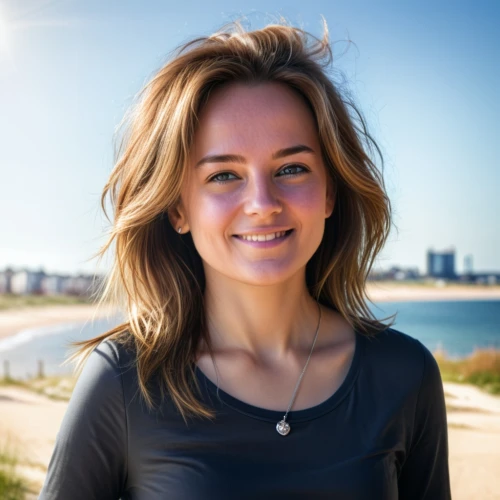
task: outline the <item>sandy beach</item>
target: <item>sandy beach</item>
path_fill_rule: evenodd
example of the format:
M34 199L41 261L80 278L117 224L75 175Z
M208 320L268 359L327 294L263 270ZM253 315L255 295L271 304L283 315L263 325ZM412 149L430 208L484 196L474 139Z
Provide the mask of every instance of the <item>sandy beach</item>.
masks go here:
M69 323L84 323L93 319L110 316L113 316L113 309L109 307L103 307L98 309L95 305L89 304L79 304L77 305L65 305L34 307L27 307L12 309L8 309L0 311L0 339L16 334L23 330L40 327L53 326Z
M448 411L449 439L449 457L453 500L492 500L500 498L500 478L498 474L500 467L500 397L490 396L472 386L444 382L444 388ZM54 401L42 396L15 387L0 387L0 413L2 417L0 425L0 440L4 441L8 436L22 457L21 464L18 469L31 483L34 495L41 487L53 448L56 436L67 406L65 402Z
M449 449L450 469L453 500L500 500L500 397L489 395L473 386L445 382L444 386L448 415ZM33 494L30 498L35 498L43 482L58 430L67 406L66 402L56 401L21 388L10 386L0 386L0 445L8 444L16 449L22 460L17 470L31 481ZM471 300L500 299L500 287L476 287L453 285L442 287L418 286L403 284L370 282L366 290L372 302L397 301L445 300ZM114 311L103 309L97 311L92 305L70 305L66 306L41 307L0 311L0 338L15 334L27 328L88 321L96 317L111 316Z
M398 283L392 282L368 282L367 287L367 295L372 302L405 301L462 300L500 300L500 286L488 286L448 285L443 287L427 285ZM34 307L0 310L0 339L13 335L25 329L78 322L83 323L99 317L112 316L114 311L108 307L98 308L89 304L81 304L77 305L69 305Z
M372 281L367 284L366 290L368 297L374 302L426 301L451 300L455 301L468 300L500 300L500 286L496 285L492 286L461 285L459 284L448 284L441 286L414 284L391 282L378 282Z

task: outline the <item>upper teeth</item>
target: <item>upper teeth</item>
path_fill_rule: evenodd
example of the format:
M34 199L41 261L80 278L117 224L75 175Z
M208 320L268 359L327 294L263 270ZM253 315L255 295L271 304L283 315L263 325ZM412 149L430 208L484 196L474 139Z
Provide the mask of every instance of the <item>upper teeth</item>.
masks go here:
M240 237L243 239L251 241L269 241L274 239L280 237L284 236L286 233L286 231L283 231L279 232L266 234L252 235L241 235Z

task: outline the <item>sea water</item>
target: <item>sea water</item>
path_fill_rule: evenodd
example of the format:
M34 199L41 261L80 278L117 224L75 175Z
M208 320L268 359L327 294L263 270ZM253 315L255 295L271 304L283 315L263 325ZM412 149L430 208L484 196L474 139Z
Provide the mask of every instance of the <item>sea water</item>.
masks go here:
M13 336L0 340L0 377L5 375L5 362L7 362L9 374L12 378L22 379L38 375L40 365L42 361L44 375L58 375L71 374L74 365L61 365L74 350L71 349L71 342L88 339L99 335L116 326L122 322L122 318L118 316L97 319L83 323L71 323L59 325L53 327L33 328L21 331Z
M396 312L395 322L392 327L418 339L432 351L439 349L444 349L450 358L458 358L468 356L477 348L493 348L500 349L500 300L479 300L477 301L449 301L380 303L370 307L376 318L382 318Z
M500 300L485 300L481 301L388 302L370 305L373 314L380 319L396 313L394 328L418 339L432 351L443 348L450 357L457 358L469 355L477 348L500 348ZM72 365L61 365L70 352L70 342L92 338L112 328L121 322L121 317L95 320L84 324L71 324L26 330L6 339L0 340L0 377L4 375L4 362L8 361L10 376L17 378L23 378L37 375L40 361L42 361L45 375L62 374L71 373Z

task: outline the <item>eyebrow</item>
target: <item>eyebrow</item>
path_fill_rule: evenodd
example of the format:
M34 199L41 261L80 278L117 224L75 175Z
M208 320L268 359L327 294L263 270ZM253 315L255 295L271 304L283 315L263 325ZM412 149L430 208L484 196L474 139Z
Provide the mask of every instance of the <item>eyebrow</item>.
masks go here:
M195 168L198 168L208 163L246 163L245 157L241 155L229 154L224 154L222 155L208 155L204 157L196 163ZM308 146L301 144L278 150L272 155L272 159L274 160L293 155L303 153L315 154L314 150Z

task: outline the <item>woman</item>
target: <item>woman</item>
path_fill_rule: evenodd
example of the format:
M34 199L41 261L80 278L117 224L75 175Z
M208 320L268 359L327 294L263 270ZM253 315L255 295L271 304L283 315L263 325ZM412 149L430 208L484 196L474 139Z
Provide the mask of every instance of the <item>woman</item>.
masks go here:
M250 33L234 28L188 43L161 69L144 90L130 120L120 156L102 197L111 196L115 212L112 234L103 252L114 242L117 257L104 296L119 298L127 309L127 322L81 345L81 359L87 359L59 433L41 499L227 499L231 498L450 499L445 406L440 375L435 359L420 342L374 319L366 305L364 287L371 264L386 240L390 225L390 206L381 177L367 152L371 140L355 107L343 97L325 73L332 56L326 36L320 41L295 28L274 25Z

